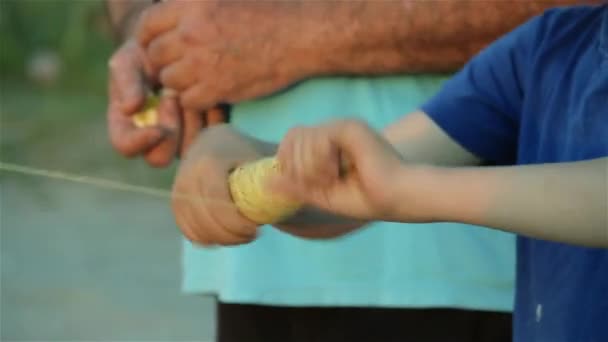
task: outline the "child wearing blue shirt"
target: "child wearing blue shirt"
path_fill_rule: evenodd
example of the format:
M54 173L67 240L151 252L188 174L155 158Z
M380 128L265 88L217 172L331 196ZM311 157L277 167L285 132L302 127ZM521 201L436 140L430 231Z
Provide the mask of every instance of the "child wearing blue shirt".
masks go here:
M516 301L514 315L514 340L519 341L608 341L608 157L608 5L597 7L576 7L551 10L513 31L482 52L451 80L422 109L386 130L385 135L394 148L382 143L382 138L364 125L354 122L338 122L315 128L295 130L279 146L279 159L289 181L276 180L275 188L309 203L349 217L410 222L455 221L477 224L518 233ZM347 155L355 171L342 180L338 175L338 154ZM450 168L413 165L411 161L448 166L473 165L483 161L504 167Z
M379 134L359 121L346 120L308 128L298 128L289 132L279 146L277 153L283 174L272 180L268 187L306 203L349 219L346 226L333 217L324 230L304 232L306 217L279 226L288 232L321 238L347 232L370 221L429 222L452 221L491 227L519 233L514 336L515 341L608 341L608 127L608 5L571 7L551 10L521 26L484 50L450 81L418 112L408 115ZM198 216L197 205L175 202L176 216ZM196 181L200 175L186 170L180 173L176 182L184 184ZM219 239L204 227L189 226L213 242ZM349 161L349 169L341 173L342 158ZM197 163L184 163L182 167L188 169ZM196 152L187 157L196 160Z

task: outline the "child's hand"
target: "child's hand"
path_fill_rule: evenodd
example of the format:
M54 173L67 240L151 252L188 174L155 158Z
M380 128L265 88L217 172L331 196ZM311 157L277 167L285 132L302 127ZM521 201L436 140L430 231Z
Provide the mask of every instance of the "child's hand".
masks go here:
M391 220L398 205L396 188L393 182L399 174L405 172L400 155L387 141L363 122L348 120L308 128L302 127L291 129L281 143L277 156L281 166L282 176L274 179L270 185L272 189L300 201L340 215L366 220Z

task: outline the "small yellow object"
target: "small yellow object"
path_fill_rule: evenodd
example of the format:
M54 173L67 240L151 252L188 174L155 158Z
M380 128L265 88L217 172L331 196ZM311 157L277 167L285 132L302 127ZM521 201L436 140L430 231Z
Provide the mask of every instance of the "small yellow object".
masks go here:
M132 116L132 121L135 126L139 128L149 127L154 126L158 124L158 116L157 107L160 101L158 96L149 96L144 107L141 111L137 113Z
M280 170L278 162L274 157L270 157L242 165L233 171L229 177L229 186L233 201L241 213L246 217L259 224L270 224L278 222L294 214L301 206L301 204L287 199L279 195L269 192L266 187L266 183L271 176L278 174Z

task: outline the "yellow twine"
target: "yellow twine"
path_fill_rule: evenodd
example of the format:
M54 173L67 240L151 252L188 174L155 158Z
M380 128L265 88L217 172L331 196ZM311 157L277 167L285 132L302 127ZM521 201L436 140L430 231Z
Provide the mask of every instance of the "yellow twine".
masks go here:
M278 222L288 217L296 212L301 206L301 204L287 199L281 196L268 191L266 186L269 179L280 172L279 165L277 161L274 157L270 157L242 165L233 171L229 177L229 184L232 198L237 207L242 214L254 222L261 224L270 224Z
M245 164L237 168L229 175L229 186L233 202L217 199L197 197L190 195L172 193L169 190L130 184L101 178L43 169L10 163L0 162L0 170L23 174L67 181L127 192L138 193L167 199L174 197L205 203L212 202L218 204L235 205L242 214L251 220L259 224L268 224L275 223L295 213L301 205L270 192L266 188L266 181L274 174L279 173L279 164L273 157Z

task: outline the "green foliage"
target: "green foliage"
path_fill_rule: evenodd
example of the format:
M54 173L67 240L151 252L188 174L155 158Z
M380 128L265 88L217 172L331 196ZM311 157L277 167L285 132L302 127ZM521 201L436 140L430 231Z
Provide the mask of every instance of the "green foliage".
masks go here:
M62 67L58 87L85 89L100 93L105 92L106 62L112 47L103 1L84 0L0 0L0 77L4 80L21 81L25 79L27 61L39 51L52 51L58 55Z

